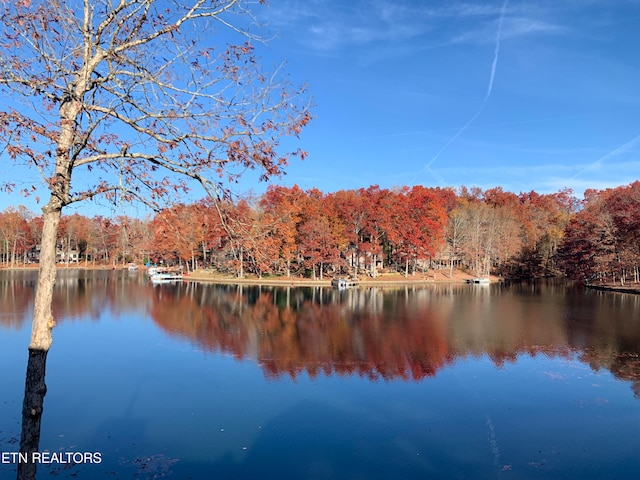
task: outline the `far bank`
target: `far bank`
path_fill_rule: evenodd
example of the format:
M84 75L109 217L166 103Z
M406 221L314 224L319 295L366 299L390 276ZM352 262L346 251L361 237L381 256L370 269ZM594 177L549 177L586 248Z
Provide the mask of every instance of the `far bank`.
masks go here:
M184 280L192 281L225 284L263 285L304 287L321 286L331 286L331 278L315 279L300 277L255 277L247 276L242 278L199 270L185 275ZM407 276L400 274L381 274L375 278L367 276L361 276L357 278L359 286L381 286L423 285L438 284L466 283L475 276L459 271L454 271L451 277L447 274L439 272L430 272L426 274L418 274ZM500 282L500 277L490 276L490 283Z

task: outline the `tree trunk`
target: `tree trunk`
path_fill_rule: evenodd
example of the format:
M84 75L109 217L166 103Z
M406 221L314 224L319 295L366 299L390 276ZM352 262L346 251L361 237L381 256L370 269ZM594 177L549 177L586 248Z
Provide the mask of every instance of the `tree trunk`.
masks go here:
M207 258L207 245L205 241L203 240L201 243L202 247L203 259L203 267L206 267L208 259Z
M44 398L46 393L45 375L47 350L29 350L29 355L26 375L22 414L22 425L20 445L20 454L26 456L27 462L18 462L17 475L17 480L35 480L37 463L33 461L32 454L39 451L39 445Z
M61 207L54 208L44 207L44 221L42 233L38 280L35 297L31 339L29 349L48 351L52 342L52 329L55 324L52 313L52 300L57 271L56 266L56 243L58 228L61 216Z
M17 239L14 239L11 256L11 266L13 269L16 265L17 244Z
M371 271L371 276L372 278L376 278L377 276L377 265L376 267L377 261L377 254L373 254L372 257L372 261L371 268L370 273Z

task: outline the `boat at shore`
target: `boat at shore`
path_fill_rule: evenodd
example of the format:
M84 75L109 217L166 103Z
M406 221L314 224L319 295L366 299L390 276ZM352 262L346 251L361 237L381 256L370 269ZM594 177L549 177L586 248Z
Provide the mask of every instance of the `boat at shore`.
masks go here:
M476 284L486 285L490 284L490 279L485 277L475 277L477 278L472 278L467 280L467 283Z
M179 281L183 279L183 273L163 272L158 272L150 276L150 281L153 283L161 283L166 282Z
M359 283L357 279L345 278L339 277L341 278L335 278L331 280L331 283L332 287L339 289L345 289L350 287L354 287L358 286Z
M159 267L148 267L147 272L149 278L152 283L159 283L168 282L179 281L183 279L183 275L182 270L165 268Z

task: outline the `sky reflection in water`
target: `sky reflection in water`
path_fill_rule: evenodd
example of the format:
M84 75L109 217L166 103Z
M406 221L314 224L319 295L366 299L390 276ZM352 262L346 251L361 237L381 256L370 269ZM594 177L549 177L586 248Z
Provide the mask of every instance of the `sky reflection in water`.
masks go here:
M328 289L285 290L191 285L151 287L141 278L106 272L101 278L60 281L55 294L58 323L47 365L47 384L40 450L102 451L102 465L39 466L39 479L54 474L96 478L303 478L636 478L640 468L639 444L640 404L632 389L638 385L638 321L640 309L637 297L579 292L552 285L481 289L466 286L339 292ZM1 282L0 362L11 366L0 379L0 450L17 451L29 329L29 284ZM14 465L0 465L0 478L15 478Z

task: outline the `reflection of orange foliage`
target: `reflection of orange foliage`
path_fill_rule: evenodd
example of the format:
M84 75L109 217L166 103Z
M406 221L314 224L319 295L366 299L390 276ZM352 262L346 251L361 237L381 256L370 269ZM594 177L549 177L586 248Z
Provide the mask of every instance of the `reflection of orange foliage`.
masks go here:
M206 350L215 351L232 352L238 359L248 355L249 342L248 331L241 322L237 321L238 313L242 311L242 296L230 294L225 296L225 301L216 305L219 309L212 306L200 306L194 299L191 290L186 292L177 286L167 285L153 288L154 301L150 305L150 314L153 320L164 330L170 334L185 338L195 343Z
M270 340L261 343L260 358L268 375L276 377L285 372L294 377L305 370L312 378L320 373L346 375L356 374L374 379L379 378L390 379L397 378L418 380L427 375L432 375L446 363L447 348L443 328L438 323L417 315L404 315L399 311L391 318L365 310L359 313L351 312L338 303L325 305L305 301L297 313L290 309L285 309L281 312L279 328L263 331L263 335Z
M330 289L314 289L204 285L195 283L153 286L141 276L131 278L124 272L77 273L61 271L54 293L53 308L57 322L98 320L105 314L117 317L123 312L148 312L157 325L170 334L184 338L205 350L232 354L237 358L255 358L269 377L309 375L359 375L366 378L416 380L432 375L457 358L487 355L498 368L524 354L579 359L595 370L606 369L619 379L634 382L634 392L640 397L640 334L635 321L630 321L629 312L637 311L640 298L605 294L577 297L579 304L565 306L565 288L536 291L524 302L515 285L498 296L489 296L488 290L448 286L411 290L356 289L341 293ZM29 320L35 285L35 272L23 274L4 272L5 276L0 285L0 328L20 328ZM584 317L572 318L583 304L591 305Z
M251 302L239 293L237 288L206 290L211 296L203 302L193 301L203 296L196 294L183 295L178 291L158 289L151 311L152 319L166 331L188 338L207 350L232 352L236 357L255 356L262 366L267 376L274 378L286 373L293 378L304 372L313 377L321 373L345 375L356 374L370 378L417 380L433 374L447 363L448 350L442 321L416 312L406 312L400 303L392 316L388 313L373 313L366 305L359 311L352 311L340 303L319 304L307 298L296 307L278 306L274 291L263 291ZM192 291L198 287L190 285Z
M433 375L456 358L486 354L499 367L523 354L570 358L577 353L595 369L608 368L618 379L629 380L640 378L640 364L637 357L620 356L614 361L607 361L608 346L596 349L576 346L573 337L582 338L584 332L575 332L562 322L536 310L545 304L529 305L529 315L525 315L519 302L503 299L501 307L508 315L486 317L479 314L482 304L473 296L456 297L455 310L441 309L446 302L431 302L413 298L407 301L407 293L385 292L380 299L365 289L350 290L345 298L325 290L315 290L311 298L300 289L288 289L188 284L154 290L151 314L155 322L168 332L188 339L206 350L231 353L237 358L254 357L270 379L285 375L295 378L304 372L313 378L321 374L356 375L372 379L418 380ZM604 343L616 342L614 337Z

